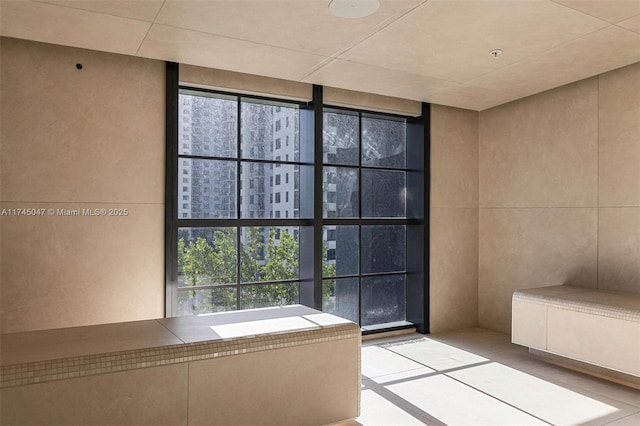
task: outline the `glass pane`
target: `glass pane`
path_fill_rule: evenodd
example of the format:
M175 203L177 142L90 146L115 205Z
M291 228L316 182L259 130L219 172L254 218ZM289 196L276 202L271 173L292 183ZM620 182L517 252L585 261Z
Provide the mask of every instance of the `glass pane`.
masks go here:
M180 158L178 168L178 219L189 218L235 218L237 214L236 207L236 161L188 159Z
M359 217L358 204L358 170L353 168L331 167L324 167L323 172L323 217L327 218L336 217Z
M362 217L406 217L406 172L398 171L390 171L362 169Z
M252 227L242 228L241 235L241 278L242 282L273 281L299 278L299 241L299 227Z
M359 240L359 231L358 226L324 226L323 231L323 277L330 277L344 275L353 275L358 273L359 265L358 266Z
M358 323L358 278L347 278L345 279L323 280L323 302L322 311L326 312L352 321Z
M323 118L323 163L336 164L359 165L359 123L358 115L354 114L333 112L325 112Z
M281 103L266 103L262 101L242 98L241 109L241 150L243 158L268 160L299 161L299 109L293 105Z
M178 295L178 315L188 315L227 311L236 309L236 292L235 288L222 288L218 289L196 290L179 290Z
M237 264L236 228L178 228L178 283L179 287L192 286L235 284L237 275L236 265Z
M296 282L292 283L269 284L246 286L241 286L241 299L240 301L241 309L245 309L267 307L297 304L299 299L299 284Z
M179 143L178 150L179 154L190 155L200 155L235 158L237 154L237 105L235 97L209 94L205 95L201 94L197 95L189 94L195 92L182 92L179 97L178 138Z
M406 318L406 288L404 275L392 275L388 276L381 276L362 278L362 326L367 326L398 321L404 321Z
M406 244L406 226L363 226L361 232L362 243L361 262L361 267L362 273L373 273L403 271L405 270Z
M294 165L280 165L244 162L241 165L241 218L300 218L300 169L306 169L311 167Z
M387 167L392 168L405 168L406 160L406 124L404 121L367 117L362 117L362 165Z

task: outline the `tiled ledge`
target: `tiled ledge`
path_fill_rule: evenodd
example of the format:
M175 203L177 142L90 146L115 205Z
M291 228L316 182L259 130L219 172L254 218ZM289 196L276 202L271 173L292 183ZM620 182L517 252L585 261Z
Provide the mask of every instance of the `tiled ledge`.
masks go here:
M625 293L619 293L569 286L553 286L515 291L513 295L513 300L519 300L546 306L553 306L568 310L634 322L640 322L640 295Z
M301 306L261 309L194 317L173 318L132 323L112 324L6 335L3 339L3 365L0 371L0 389L9 387L132 370L209 359L351 338L360 337L360 328L354 323ZM46 338L68 343L62 347L47 347ZM112 342L104 341L105 336L111 337ZM145 330L149 331L149 335L139 334ZM45 343L38 336L44 336ZM145 347L145 339L150 340Z

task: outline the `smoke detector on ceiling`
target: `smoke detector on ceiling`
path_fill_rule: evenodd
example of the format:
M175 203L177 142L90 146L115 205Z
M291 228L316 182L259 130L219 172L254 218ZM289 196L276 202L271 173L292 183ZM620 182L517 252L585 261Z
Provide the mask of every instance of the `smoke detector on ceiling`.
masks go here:
M379 0L332 0L329 4L329 8L332 14L341 18L350 18L352 19L365 17L374 13L379 7Z

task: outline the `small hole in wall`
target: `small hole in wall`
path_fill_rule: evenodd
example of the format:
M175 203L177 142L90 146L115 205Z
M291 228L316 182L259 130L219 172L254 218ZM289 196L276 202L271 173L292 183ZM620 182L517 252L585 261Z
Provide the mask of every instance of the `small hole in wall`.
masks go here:
M83 65L79 63L77 63L76 66L77 69L80 70L83 68Z

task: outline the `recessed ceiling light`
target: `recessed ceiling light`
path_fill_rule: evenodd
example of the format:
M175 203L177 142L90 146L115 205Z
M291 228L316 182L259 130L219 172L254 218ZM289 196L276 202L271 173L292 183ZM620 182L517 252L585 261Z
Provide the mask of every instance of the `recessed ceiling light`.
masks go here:
M379 7L379 0L332 0L329 5L330 12L338 17L345 18L360 18L368 16L374 13Z
M495 58L496 57L500 55L503 51L500 49L494 49L489 52L490 55Z

